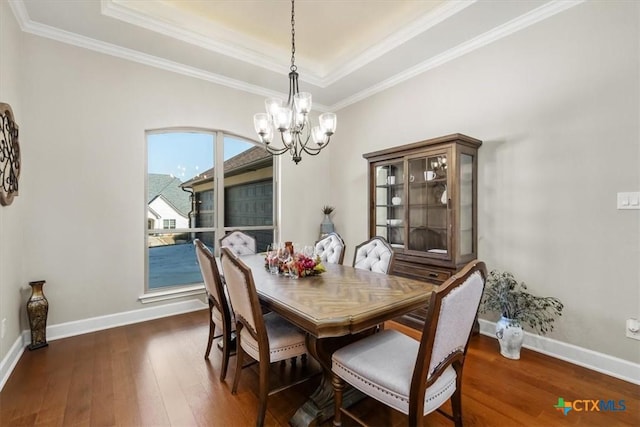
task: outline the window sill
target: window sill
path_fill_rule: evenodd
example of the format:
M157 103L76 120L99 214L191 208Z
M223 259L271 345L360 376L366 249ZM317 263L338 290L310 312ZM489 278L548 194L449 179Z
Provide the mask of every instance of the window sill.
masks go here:
M204 295L205 293L204 283L181 287L176 289L158 291L146 293L139 297L139 301L144 304L168 300L176 299L189 296L200 295Z

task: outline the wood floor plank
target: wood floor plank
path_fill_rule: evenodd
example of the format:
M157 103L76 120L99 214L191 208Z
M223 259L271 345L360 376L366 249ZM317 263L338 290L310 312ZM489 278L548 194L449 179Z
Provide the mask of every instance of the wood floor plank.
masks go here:
M244 369L237 396L230 393L235 368L235 358L231 359L226 381L219 381L221 353L215 345L209 359L205 361L204 354L208 333L207 310L52 341L48 347L24 353L0 394L0 426L189 426L254 426L257 408L258 375L255 367ZM514 361L500 357L497 341L484 336L472 338L463 374L463 414L465 427L558 426L640 426L640 386L610 377L525 349L520 360ZM318 383L316 379L269 397L265 426L284 426ZM365 399L352 408L375 426L401 426L406 424L405 416L370 399ZM560 396L568 401L583 399L625 400L626 411L570 411L566 416L553 407ZM425 418L428 425L437 427L453 425L443 416L434 412ZM419 333L396 324L386 324L418 338ZM274 366L273 375L277 377L280 368ZM330 420L321 426L330 427ZM354 425L346 420L345 426Z

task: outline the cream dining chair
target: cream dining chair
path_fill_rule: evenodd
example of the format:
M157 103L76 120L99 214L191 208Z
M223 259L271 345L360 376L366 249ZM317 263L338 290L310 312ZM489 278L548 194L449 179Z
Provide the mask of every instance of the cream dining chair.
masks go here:
M333 386L335 395L335 407L334 426L341 426L343 413L361 422L357 417L342 407L342 394L346 382L367 395L398 411L408 415L408 425L422 427L424 415L437 410L454 422L456 426L462 426L462 372L472 329L478 310L486 279L486 268L483 262L474 261L465 266L461 271L450 278L431 295L428 314L420 342L397 331L389 329L346 346L336 351L332 357ZM439 408L451 398L452 415L445 413Z
M391 271L394 259L394 252L392 246L382 237L376 236L362 243L355 248L353 267L361 269L365 269L370 271L387 274Z
M243 255L253 254L257 253L257 246L255 238L239 230L233 230L228 233L222 238L219 241L219 247L227 247L231 249L236 256Z
M220 376L221 381L225 380L229 361L232 351L232 332L235 331L235 322L232 311L230 308L228 298L225 291L225 287L219 273L215 258L211 252L198 238L193 241L196 248L196 255L204 282L209 306L209 331L208 342L205 354L205 360L209 357L213 340L221 336L223 341L222 350L223 355ZM221 335L215 336L216 326L222 331Z
M264 422L268 395L281 391L283 386L270 392L269 387L270 364L306 354L305 335L302 331L274 312L263 314L259 301L251 269L245 265L241 259L236 257L228 247L222 247L221 263L231 303L235 311L237 344L236 367L232 390L232 394L236 394L242 369L244 352L259 363L259 403L257 421L256 426L262 426ZM290 385L296 385L299 381Z
M344 241L338 233L332 232L315 243L315 254L318 255L323 263L342 264L344 258L345 246Z

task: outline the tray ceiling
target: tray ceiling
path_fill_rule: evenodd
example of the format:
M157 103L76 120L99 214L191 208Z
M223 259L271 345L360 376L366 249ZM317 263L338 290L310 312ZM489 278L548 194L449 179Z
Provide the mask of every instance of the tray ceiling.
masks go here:
M173 0L151 1L127 0L9 0L22 30L31 33L265 96L286 96L291 55L290 2L285 0ZM298 0L295 6L296 62L300 76L301 90L313 92L315 109L327 111L339 109L450 60L549 17L582 2L537 0L510 1L394 0Z

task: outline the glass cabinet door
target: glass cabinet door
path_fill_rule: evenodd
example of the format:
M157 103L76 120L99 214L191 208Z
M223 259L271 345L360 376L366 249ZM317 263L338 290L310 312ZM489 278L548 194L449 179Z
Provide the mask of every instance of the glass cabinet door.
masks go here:
M405 242L405 226L404 222L405 218L404 185L404 162L400 160L375 167L375 186L374 190L375 210L375 229L376 235L385 237L392 246L398 248L404 248Z
M450 157L447 151L439 151L422 157L410 158L408 162L409 179L408 186L408 250L422 252L437 258L450 259L450 237L448 233L450 229L450 218L449 211L451 204L448 192L448 161Z
M473 193L474 184L473 180L474 174L474 155L463 153L460 156L459 190L460 200L460 219L458 240L459 244L459 256L467 256L475 253L473 224L474 212Z

